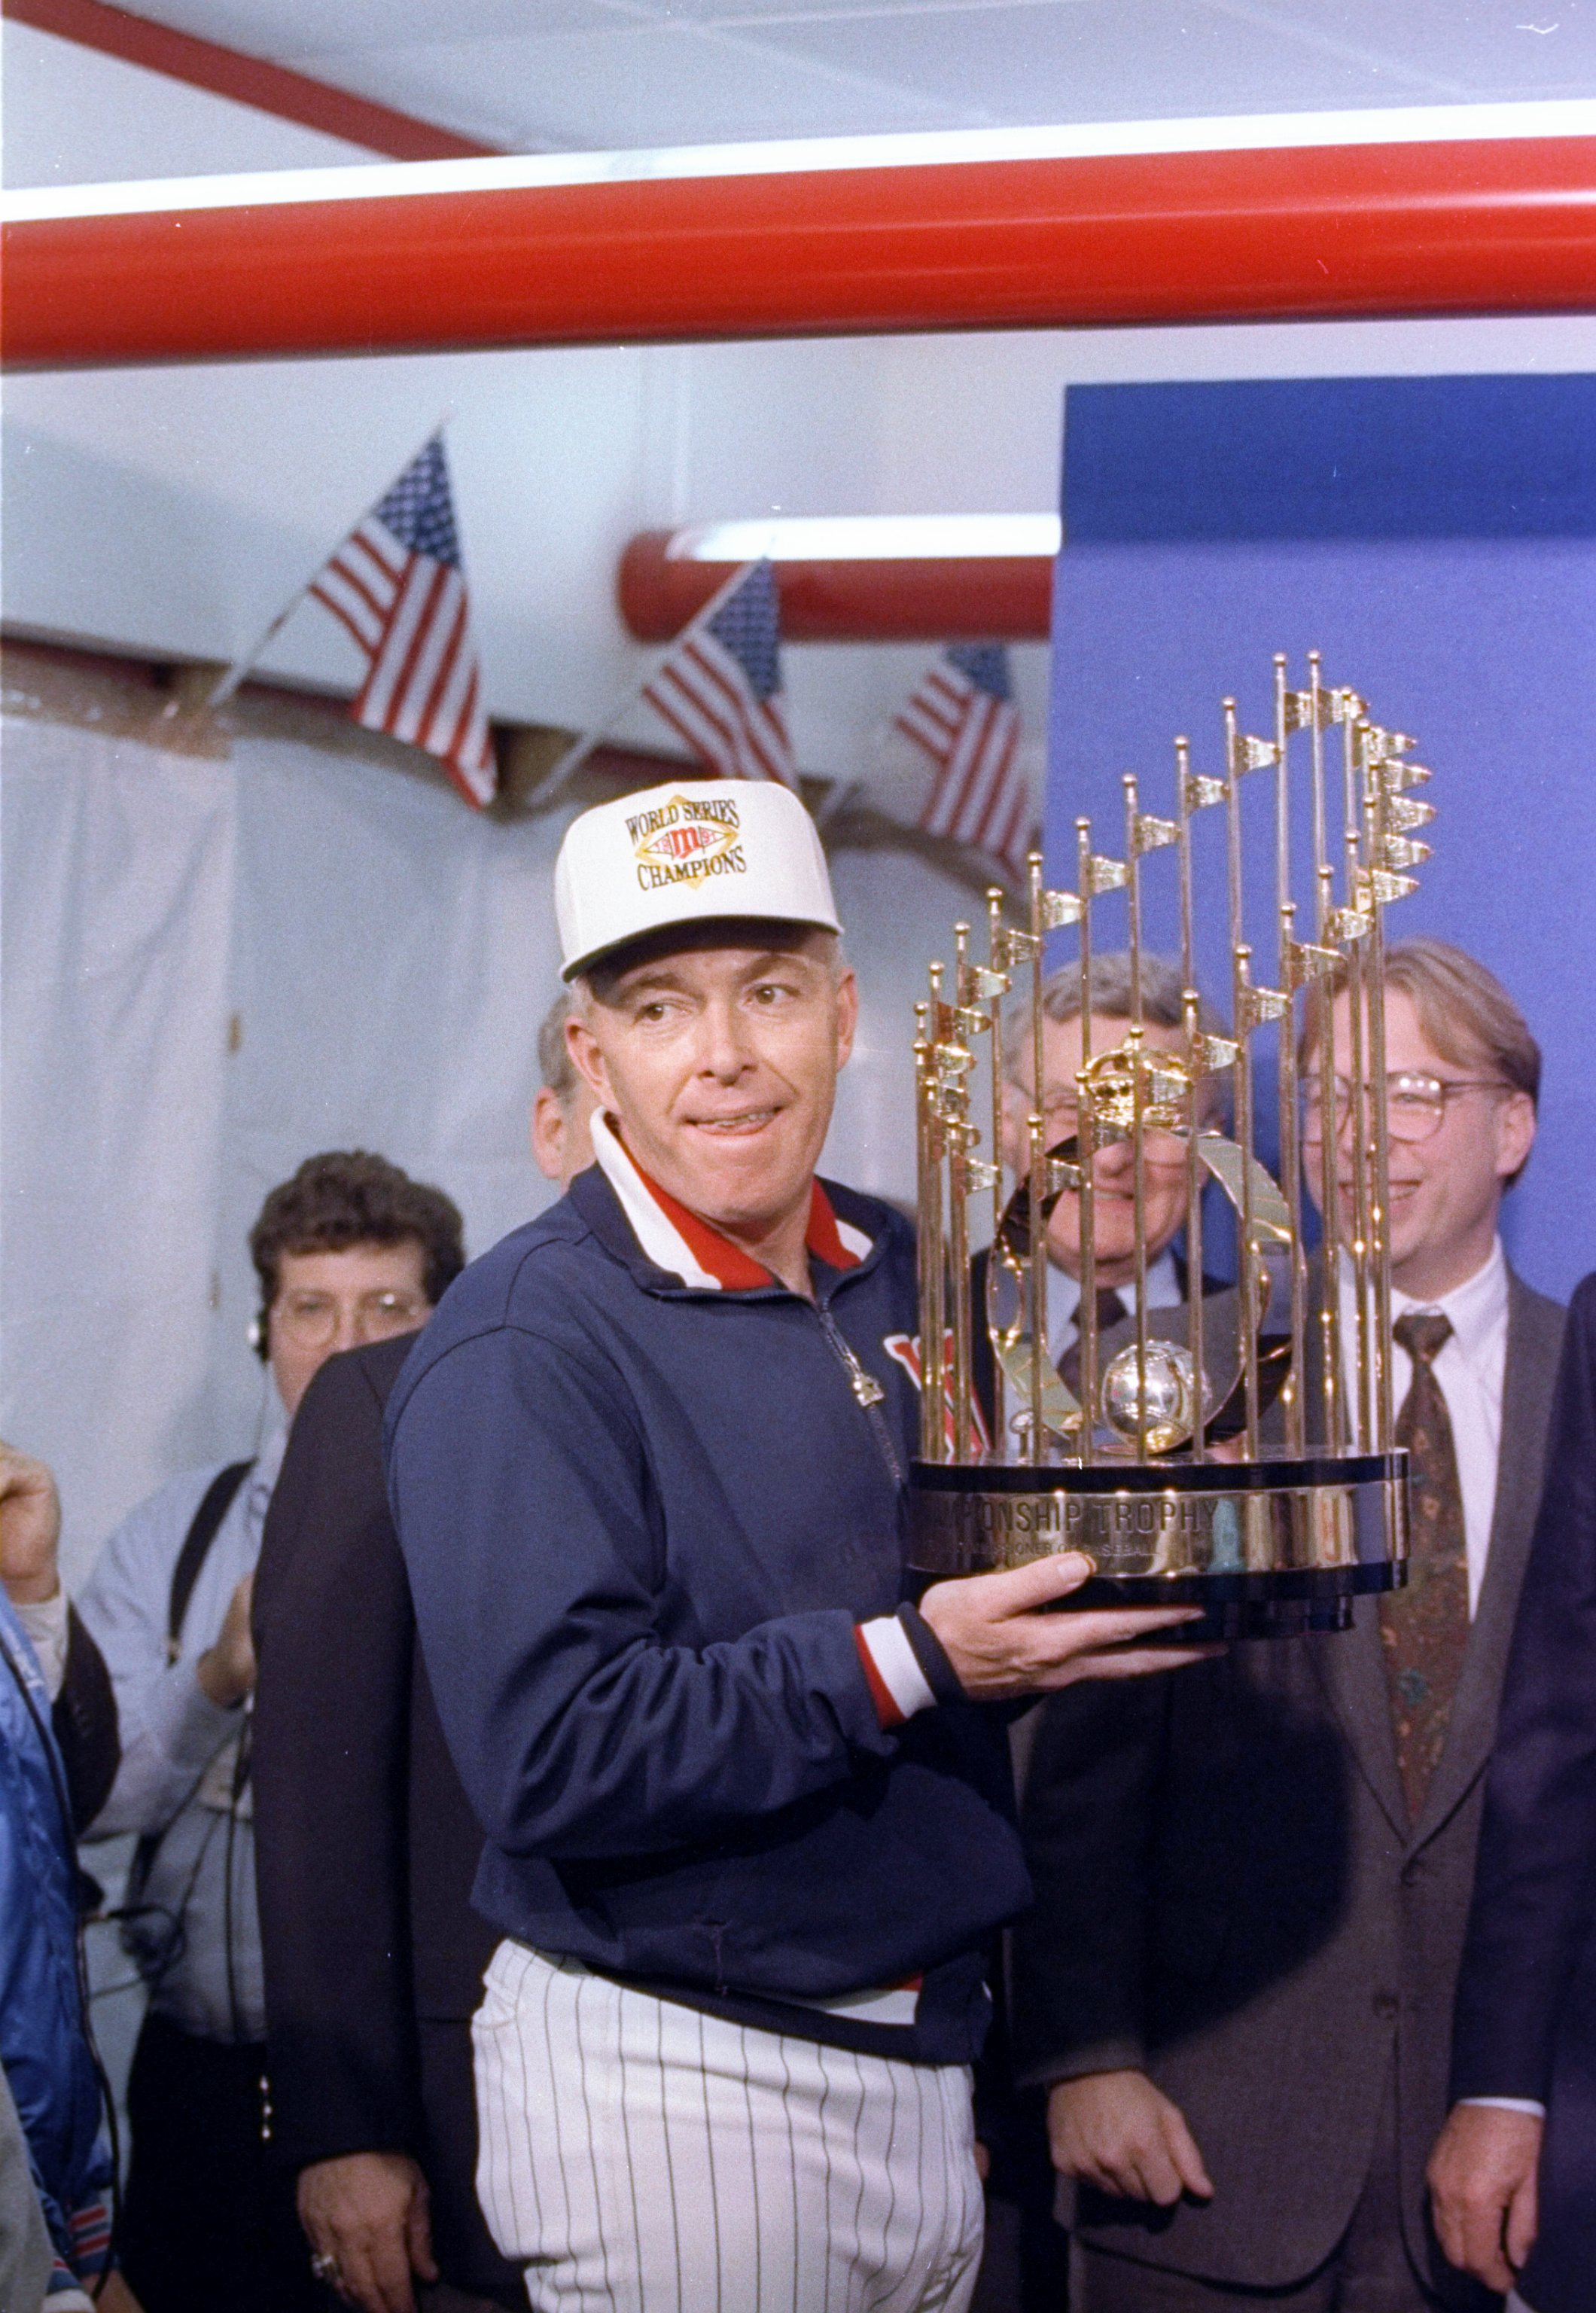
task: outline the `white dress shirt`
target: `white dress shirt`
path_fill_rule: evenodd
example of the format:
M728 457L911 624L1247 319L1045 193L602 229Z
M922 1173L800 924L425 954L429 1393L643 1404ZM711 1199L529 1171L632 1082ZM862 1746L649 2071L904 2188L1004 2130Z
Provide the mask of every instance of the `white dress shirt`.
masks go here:
M1434 1370L1451 1420L1463 1508L1469 1613L1474 1616L1484 1580L1495 1501L1508 1329L1508 1271L1499 1238L1484 1265L1476 1274L1438 1299L1422 1302L1392 1288L1392 1319L1407 1314L1440 1312L1450 1319L1453 1331L1434 1359ZM1355 1388L1355 1292L1348 1263L1343 1270L1342 1324L1349 1403ZM1390 1344L1393 1404L1400 1411L1412 1380L1412 1360L1399 1342Z
M1048 1354L1056 1367L1076 1340L1079 1329L1077 1320L1081 1292L1080 1281L1055 1262L1049 1263L1048 1288ZM1183 1299L1172 1252L1167 1247L1147 1269L1146 1298L1148 1309L1180 1306ZM1133 1280L1118 1288L1125 1314L1134 1315L1136 1302Z
M167 1618L172 1577L185 1536L218 1465L186 1472L135 1509L108 1542L77 1605L103 1658L117 1695L122 1756L110 1798L90 1830L96 1838L128 1832L162 1836L144 1888L143 1943L162 1948L150 1993L150 2007L180 2029L209 2040L258 2042L265 2036L265 2020L249 1793L237 1802L231 1792L244 1711L213 1702L198 1684L196 1665L216 1640L238 1581L256 1567L265 1517L287 1440L282 1426L267 1440L217 1529L192 1590L177 1663L167 1660Z

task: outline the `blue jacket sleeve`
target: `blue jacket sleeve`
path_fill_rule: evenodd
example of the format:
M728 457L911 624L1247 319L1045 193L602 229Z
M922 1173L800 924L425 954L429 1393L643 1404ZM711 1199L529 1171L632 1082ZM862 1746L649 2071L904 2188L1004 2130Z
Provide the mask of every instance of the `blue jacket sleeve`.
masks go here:
M1557 2012L1596 1916L1596 1277L1581 1285L1571 1307L1548 1441L1547 1484L1531 1545L1508 1666L1481 1834L1478 1869L1457 2000L1452 2074L1453 2098L1506 2096L1548 2101Z
M772 1813L848 1777L860 1750L887 1756L895 1746L880 1725L846 1608L807 1612L769 1622L732 1640L693 1644L694 1614L678 1572L680 1536L667 1548L643 1439L618 1381L563 1345L507 1326L450 1347L419 1378L397 1413L389 1444L389 1486L432 1686L460 1777L487 1836L506 1852L573 1860L664 1852ZM685 1538L701 1556L713 1550L713 1535Z

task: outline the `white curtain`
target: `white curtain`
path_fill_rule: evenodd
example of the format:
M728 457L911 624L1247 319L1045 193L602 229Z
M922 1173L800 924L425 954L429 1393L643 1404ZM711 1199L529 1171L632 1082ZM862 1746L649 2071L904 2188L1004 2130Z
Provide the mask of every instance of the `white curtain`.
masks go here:
M222 1217L222 1326L216 1364L219 1424L237 1435L259 1416L263 1385L242 1341L256 1301L244 1240L265 1192L315 1150L365 1147L447 1190L464 1214L469 1251L478 1253L543 1207L554 1193L531 1164L527 1134L538 1079L536 1028L560 986L550 887L564 816L504 824L473 814L449 788L374 762L290 741L245 737L236 742L240 862L232 975L240 1046L229 1062Z
M244 1336L256 1303L246 1237L265 1192L313 1150L364 1146L447 1189L463 1209L469 1251L479 1253L550 1200L528 1153L527 1123L537 1085L536 1027L559 985L550 878L566 815L506 824L476 817L443 786L330 745L240 734L228 761L197 761L76 727L11 717L0 728L4 938L0 1433L53 1461L64 1486L68 1582L80 1581L117 1517L178 1468L251 1449L273 1408ZM864 1001L857 1053L843 1080L825 1167L835 1176L904 1200L913 1198L912 1002L969 897L919 858L890 850L840 854L833 873Z
M234 877L234 774L228 764L174 757L127 740L19 717L4 725L0 987L0 1435L52 1462L63 1487L67 1580L80 1580L114 1520L166 1475L205 1454L227 1011L228 945Z

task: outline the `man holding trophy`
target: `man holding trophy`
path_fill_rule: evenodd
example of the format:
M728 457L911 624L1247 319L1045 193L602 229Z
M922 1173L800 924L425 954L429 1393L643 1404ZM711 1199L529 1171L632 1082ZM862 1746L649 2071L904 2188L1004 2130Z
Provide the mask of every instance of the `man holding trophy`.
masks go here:
M1169 1638L1197 1610L1184 1600L1048 1614L1092 1571L1079 1552L929 1588L909 1604L899 1526L917 1432L916 1248L892 1209L814 1177L857 1007L818 835L797 798L778 786L672 785L587 812L567 832L556 879L574 1061L596 1094L595 1164L555 1209L477 1262L439 1309L390 1401L390 1486L440 1719L487 1842L475 1902L504 1931L475 2027L484 2211L545 2313L601 2301L680 2313L759 2303L762 2274L782 2305L963 2309L973 2288L982 2231L968 2076L991 2012L985 1975L992 1933L1028 1901L1001 1723L971 1704L1180 1665L1199 1652Z

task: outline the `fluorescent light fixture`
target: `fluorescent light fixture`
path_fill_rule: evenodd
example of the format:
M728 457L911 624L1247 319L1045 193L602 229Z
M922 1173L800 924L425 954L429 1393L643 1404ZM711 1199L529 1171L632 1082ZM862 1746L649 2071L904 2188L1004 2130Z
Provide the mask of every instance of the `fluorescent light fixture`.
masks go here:
M848 516L731 521L676 532L666 549L666 558L732 565L767 557L774 561L838 561L1057 557L1060 550L1062 524L1056 514Z
M0 198L0 223L493 191L594 183L1111 155L1596 136L1596 100L1567 99L1163 120L778 140L680 148L343 166L12 190Z

